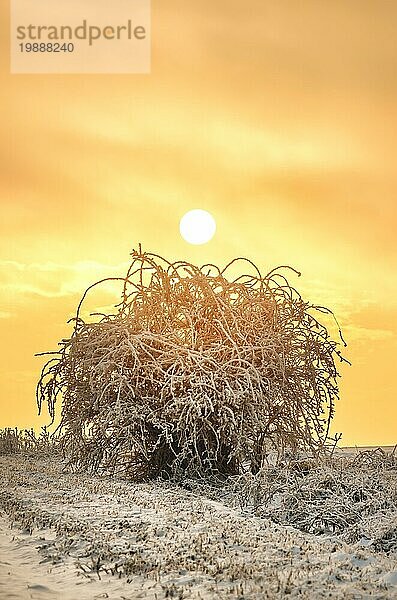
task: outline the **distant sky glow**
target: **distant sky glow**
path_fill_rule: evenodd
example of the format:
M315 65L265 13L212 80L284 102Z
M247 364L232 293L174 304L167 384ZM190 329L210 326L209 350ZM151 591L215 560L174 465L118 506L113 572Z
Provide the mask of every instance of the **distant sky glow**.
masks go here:
M71 325L66 325L87 286L104 277L124 275L133 247L160 254L168 259L223 266L236 256L247 256L265 273L278 265L291 265L303 274L299 279L290 271L288 278L308 301L333 308L349 346L343 351L353 366L341 365L341 401L337 403L333 431L342 432L344 445L394 444L396 440L397 266L397 109L397 1L330 2L326 0L226 2L169 0L153 3L152 68L151 75L10 75L9 70L9 2L0 4L0 132L0 339L0 426L39 427L50 422L45 412L38 418L35 402L35 385L45 359L34 357L37 352L57 349L59 340L70 335ZM201 208L213 215L217 229L210 242L198 244L193 225L188 244L178 231L180 218L193 208ZM114 300L109 292L92 290L86 304L94 311ZM332 319L320 314L322 320L337 336Z

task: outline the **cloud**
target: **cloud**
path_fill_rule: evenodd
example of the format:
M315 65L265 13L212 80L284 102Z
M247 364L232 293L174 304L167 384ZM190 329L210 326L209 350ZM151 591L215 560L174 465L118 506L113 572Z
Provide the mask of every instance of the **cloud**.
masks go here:
M396 335L393 331L389 330L381 329L374 329L361 326L353 325L346 325L344 328L344 335L348 342L361 341L371 341L375 342L387 340L390 340L396 337Z
M127 262L116 265L107 265L93 261L80 261L70 265L61 264L53 262L37 263L23 263L15 261L0 261L0 293L7 294L37 295L47 298L59 298L83 293L88 286L103 278L123 276L127 267ZM0 319L2 314L6 319L9 313L0 313Z

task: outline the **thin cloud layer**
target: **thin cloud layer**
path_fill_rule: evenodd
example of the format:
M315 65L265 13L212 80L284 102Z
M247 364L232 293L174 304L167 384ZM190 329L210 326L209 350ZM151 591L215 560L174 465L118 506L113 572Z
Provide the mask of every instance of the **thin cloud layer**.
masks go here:
M71 265L59 264L53 262L28 264L15 261L0 261L0 295L9 293L29 296L30 293L47 298L60 298L78 294L82 295L86 288L97 281L108 277L123 276L129 263L123 263L115 266L107 265L92 261L81 261Z

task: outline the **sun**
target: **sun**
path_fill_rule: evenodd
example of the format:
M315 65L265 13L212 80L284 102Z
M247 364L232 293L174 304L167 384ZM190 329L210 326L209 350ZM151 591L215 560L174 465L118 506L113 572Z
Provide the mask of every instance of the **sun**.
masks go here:
M200 209L194 209L185 214L180 221L180 233L183 239L190 244L197 245L204 244L210 241L214 236L216 229L216 222L212 215L207 211Z

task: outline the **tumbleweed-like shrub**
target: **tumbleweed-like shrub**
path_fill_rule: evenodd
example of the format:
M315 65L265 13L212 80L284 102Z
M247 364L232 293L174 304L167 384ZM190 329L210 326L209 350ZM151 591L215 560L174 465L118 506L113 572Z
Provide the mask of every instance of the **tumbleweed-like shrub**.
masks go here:
M199 268L187 262L171 263L154 254L144 253L140 250L132 252L132 262L125 277L102 280L89 287L79 304L71 337L60 342L60 348L44 366L37 388L39 411L45 401L54 420L57 397L62 398L61 429L63 447L72 464L79 468L125 474L137 480L166 474L173 475L186 471L198 475L212 472L235 474L247 469L256 472L272 451L280 457L303 450L315 455L324 451L330 442L329 429L338 393L336 359L345 360L325 327L313 316L315 311L332 313L327 308L309 305L289 283L283 273L288 267L279 267L263 276L251 261L237 258L221 270L211 263ZM122 298L114 314L92 315L89 322L81 317L82 304L91 288L106 281L121 281ZM230 279L227 274L244 262L254 273Z

